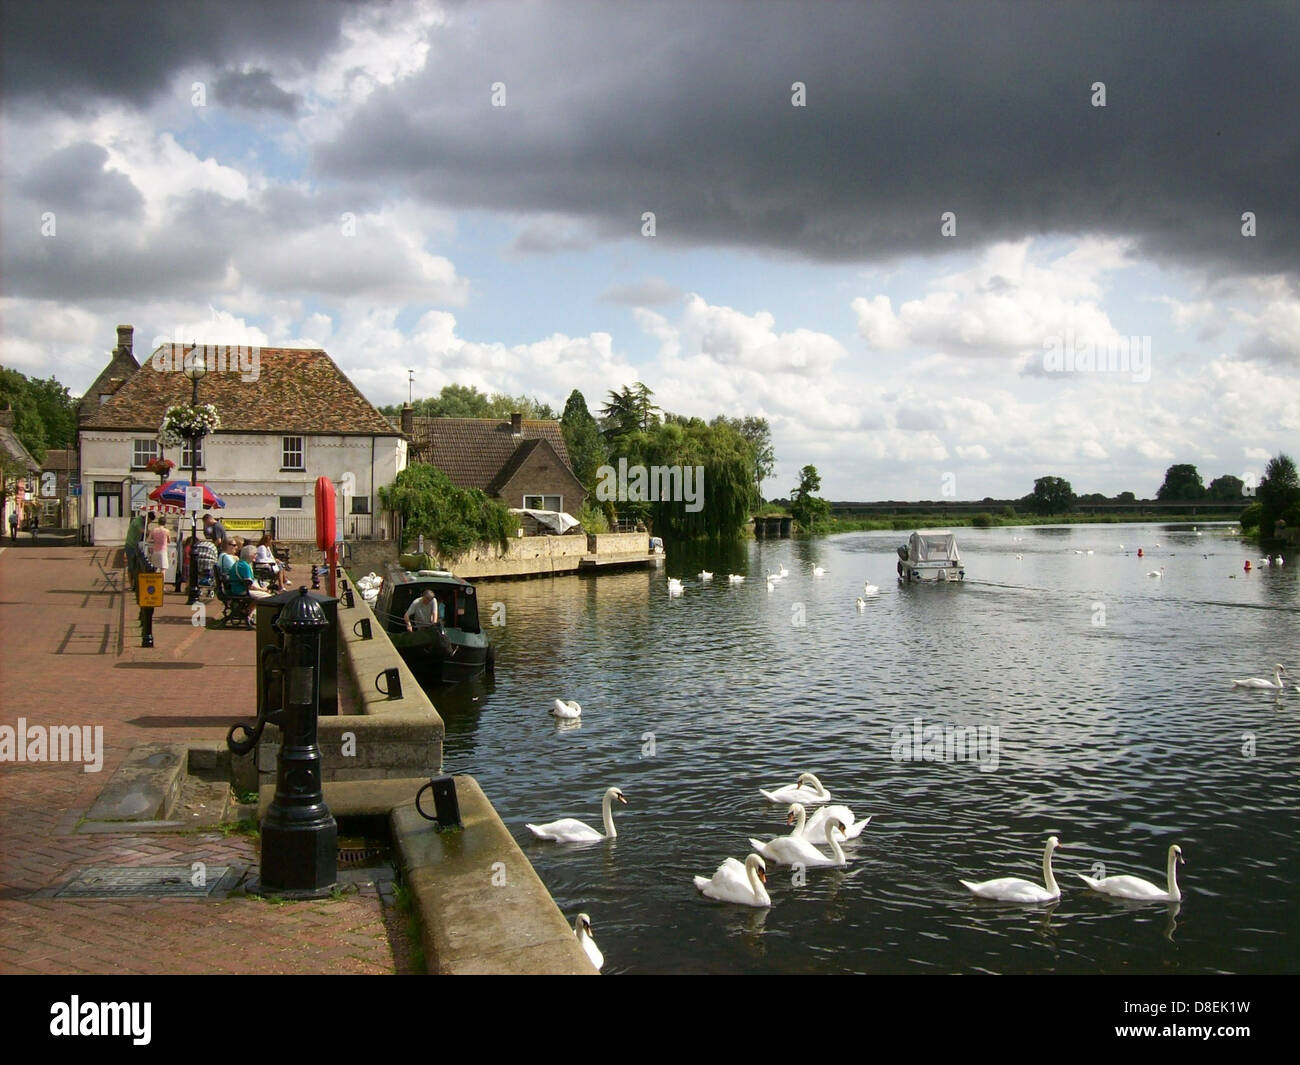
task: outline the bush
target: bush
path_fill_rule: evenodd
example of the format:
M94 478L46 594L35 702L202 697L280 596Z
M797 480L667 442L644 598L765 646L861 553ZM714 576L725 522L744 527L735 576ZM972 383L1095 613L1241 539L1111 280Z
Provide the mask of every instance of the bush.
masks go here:
M581 523L584 531L588 533L597 534L609 532L611 526L604 510L590 496L584 503L576 516Z
M1243 532L1258 528L1263 514L1263 507L1259 502L1255 502L1246 507L1240 516L1239 520Z
M439 554L445 557L455 557L480 542L493 543L504 551L519 526L518 519L503 505L488 498L481 490L457 488L442 471L433 466L416 463L400 472L392 485L381 488L379 495L382 506L397 513L402 521L402 547L406 547L420 535L437 545Z
M992 527L997 524L995 519L992 514L986 512L982 512L973 516L971 520L971 526L978 528L987 528Z

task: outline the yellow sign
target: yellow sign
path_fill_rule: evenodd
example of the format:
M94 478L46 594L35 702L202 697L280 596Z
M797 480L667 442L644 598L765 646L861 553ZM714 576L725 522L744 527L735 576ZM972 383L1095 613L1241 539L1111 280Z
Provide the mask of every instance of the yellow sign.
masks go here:
M265 523L264 519L221 519L221 523L225 527L227 531L236 531L240 532L251 531L263 531L265 527Z
M139 606L143 608L152 607L161 607L163 603L163 595L164 575L160 573L140 573L137 579L137 601Z

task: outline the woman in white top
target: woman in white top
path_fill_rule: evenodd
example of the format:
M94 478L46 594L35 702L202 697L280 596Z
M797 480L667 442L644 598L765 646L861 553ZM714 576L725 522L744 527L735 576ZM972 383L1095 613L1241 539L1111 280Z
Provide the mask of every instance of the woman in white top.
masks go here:
M255 568L263 568L274 573L277 584L280 590L284 590L288 586L289 578L284 566L281 565L274 555L272 538L270 533L265 533L256 548L253 564Z

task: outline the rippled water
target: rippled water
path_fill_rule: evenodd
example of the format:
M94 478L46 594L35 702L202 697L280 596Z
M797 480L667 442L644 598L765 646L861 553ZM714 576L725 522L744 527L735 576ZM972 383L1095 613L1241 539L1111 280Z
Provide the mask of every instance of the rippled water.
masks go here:
M589 912L609 972L1296 971L1300 694L1232 691L1230 678L1268 675L1275 662L1287 663L1300 684L1300 563L1243 574L1242 561L1260 554L1219 527L1116 525L957 531L969 579L964 586L899 588L894 575L899 533L847 534L823 540L755 542L713 551L679 547L665 568L687 585L683 597L669 599L664 571L480 585L482 598L506 605L495 681L434 693L447 724L446 769L475 774L566 915ZM729 856L745 858L748 837L783 833L785 809L765 802L757 788L792 780L809 769L860 817L874 815L843 870L812 870L799 888L788 871L769 867L773 908L762 911L704 900L691 885ZM997 763L895 761L890 737L919 718L924 724L998 727ZM1164 884L1165 850L1174 841L1184 849L1182 906L1121 904L1090 894L1076 878L1097 863ZM1064 897L1050 908L976 903L957 880L1039 876L1043 841L1054 832L1065 844L1054 864ZM599 827L601 794L609 784L623 788L630 805L616 809L618 840L579 847L535 841L523 825L573 815ZM560 726L546 713L555 697L577 699L584 707L580 728ZM770 593L760 575L785 563L791 574ZM881 589L860 614L853 604L867 578ZM744 585L728 585L727 571L747 573ZM717 573L708 585L693 576L703 567Z

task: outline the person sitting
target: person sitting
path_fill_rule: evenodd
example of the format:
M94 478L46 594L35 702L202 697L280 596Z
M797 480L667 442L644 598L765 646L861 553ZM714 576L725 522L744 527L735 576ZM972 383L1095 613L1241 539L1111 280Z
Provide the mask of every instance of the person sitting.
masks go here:
M239 558L252 564L256 554L256 546L251 540L236 536L235 540L237 545Z
M288 566L281 564L274 554L274 548L272 536L269 532L264 534L256 548L253 561L254 571L270 574L270 579L274 580L280 590L284 590L289 586Z
M251 564L245 559L239 558L234 561L226 578L227 584L232 594L238 596L246 595L255 599L268 598L270 593L256 583Z
M440 627L445 613L445 606L436 600L436 594L432 588L426 588L420 597L414 600L404 613L404 621L407 631L412 631L416 628L431 628Z

